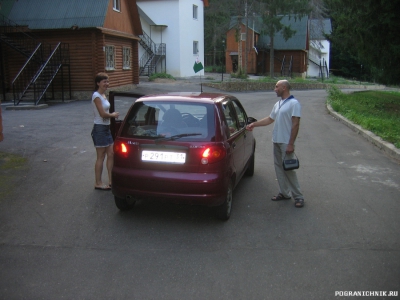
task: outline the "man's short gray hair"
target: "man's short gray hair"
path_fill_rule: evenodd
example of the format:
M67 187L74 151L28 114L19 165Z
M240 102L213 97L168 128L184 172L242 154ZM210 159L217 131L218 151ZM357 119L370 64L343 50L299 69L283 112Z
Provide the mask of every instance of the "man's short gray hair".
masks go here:
M287 89L287 90L291 90L291 87L289 81L285 79L286 80L279 80L278 82L282 83Z

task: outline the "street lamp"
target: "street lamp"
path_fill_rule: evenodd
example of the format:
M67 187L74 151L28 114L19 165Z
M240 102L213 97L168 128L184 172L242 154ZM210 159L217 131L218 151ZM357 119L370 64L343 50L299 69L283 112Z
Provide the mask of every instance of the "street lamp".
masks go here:
M222 57L223 57L221 65L221 69L222 81L223 81L224 66L223 68L224 64L225 54L225 39L222 39Z

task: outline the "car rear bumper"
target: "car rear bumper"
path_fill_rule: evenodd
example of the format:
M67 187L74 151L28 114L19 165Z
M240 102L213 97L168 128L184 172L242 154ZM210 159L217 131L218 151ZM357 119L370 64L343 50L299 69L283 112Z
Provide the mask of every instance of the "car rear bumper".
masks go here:
M228 182L227 177L220 173L193 173L167 172L143 170L136 170L114 167L112 174L112 191L115 196L121 198L131 197L144 198L159 198L169 202L198 205L216 206L222 204L225 199L225 193Z

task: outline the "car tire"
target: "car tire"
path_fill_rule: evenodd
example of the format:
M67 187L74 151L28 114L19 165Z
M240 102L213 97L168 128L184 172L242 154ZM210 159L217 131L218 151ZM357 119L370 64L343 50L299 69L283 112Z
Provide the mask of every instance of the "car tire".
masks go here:
M122 211L126 211L131 210L134 206L136 202L136 199L132 198L121 198L114 196L116 207Z
M254 175L255 161L255 152L253 149L253 154L251 156L249 160L249 162L246 172L245 170L245 175L248 176L252 176Z
M217 218L224 221L228 220L230 218L232 205L233 195L233 185L231 180L226 191L224 203L222 205L218 206L216 211L217 215Z

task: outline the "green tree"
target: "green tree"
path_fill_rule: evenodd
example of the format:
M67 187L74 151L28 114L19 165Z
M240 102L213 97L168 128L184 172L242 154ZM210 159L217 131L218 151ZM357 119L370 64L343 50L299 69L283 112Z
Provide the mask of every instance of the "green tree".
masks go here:
M223 45L222 40L225 39L226 33L229 28L231 16L234 15L238 5L241 2L238 0L233 1L231 0L209 0L209 6L205 8L204 16L205 20L205 27L204 31L205 39L205 53L213 53L213 65L216 65L217 53L222 50Z
M360 63L364 62L371 71L371 76L377 81L386 84L399 84L400 74L400 37L399 33L400 29L400 23L398 20L398 13L400 10L400 1L384 0L368 0L358 1L336 0L325 0L330 15L332 19L333 31L329 38L338 50L338 51L355 56Z
M295 19L305 17L312 11L312 7L309 0L260 0L261 7L260 8L261 15L263 22L263 33L268 35L270 38L270 76L274 78L274 38L275 34L281 31L286 41L296 33L292 28L281 23L282 18L286 15L289 15Z

